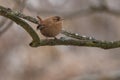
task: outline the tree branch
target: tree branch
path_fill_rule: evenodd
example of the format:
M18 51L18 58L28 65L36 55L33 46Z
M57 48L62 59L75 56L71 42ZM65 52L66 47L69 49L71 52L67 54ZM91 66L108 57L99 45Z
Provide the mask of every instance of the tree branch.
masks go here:
M0 38L2 35L3 34L12 26L13 22L14 21L7 21L8 19L7 18L3 18L0 24ZM14 0L15 4L14 5L13 10L18 10L16 11L22 12L25 7L25 2L28 0ZM8 25L5 25L6 24ZM2 27L3 27L3 28L2 29Z
M61 33L69 37L70 37L80 40L95 40L95 38L86 36L81 36L80 34L76 33L69 32L64 30L63 29Z
M67 45L78 46L91 47L98 47L104 49L111 49L120 47L120 41L111 42L96 40L79 40L69 39L65 39L65 37L61 37L60 39L56 39L42 40L40 41L39 46L49 46L62 45Z
M39 24L38 20L34 18L29 16L25 16L24 14L17 12L10 10L12 9L2 7L1 5L0 8L0 15L4 16L12 20L25 29L33 39L33 42L29 45L33 47L44 46L48 46L63 45L68 45L79 46L94 47L98 47L104 49L111 49L120 47L120 41L108 41L96 40L96 39L92 37L82 36L78 34L65 31L64 29L61 33L69 37L74 38L72 39L67 39L66 37L62 37L59 39L47 39L49 40L44 39L40 40L38 36L34 30L32 29L30 25L21 19L19 18L22 18L36 24Z
M31 46L36 47L40 40L38 36L34 30L32 29L30 25L15 15L14 14L14 13L11 9L2 7L1 5L0 7L0 15L1 15L10 19L19 25L27 31L32 38L33 40L30 44Z

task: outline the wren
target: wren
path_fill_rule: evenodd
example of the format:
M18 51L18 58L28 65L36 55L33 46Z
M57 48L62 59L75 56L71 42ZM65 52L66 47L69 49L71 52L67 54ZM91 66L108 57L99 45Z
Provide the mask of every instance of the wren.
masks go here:
M62 18L58 16L54 16L47 18L43 20L38 16L37 17L39 20L39 25L37 27L38 30L40 30L41 34L45 36L46 37L52 37L56 38L57 35L61 32L62 28L63 19Z

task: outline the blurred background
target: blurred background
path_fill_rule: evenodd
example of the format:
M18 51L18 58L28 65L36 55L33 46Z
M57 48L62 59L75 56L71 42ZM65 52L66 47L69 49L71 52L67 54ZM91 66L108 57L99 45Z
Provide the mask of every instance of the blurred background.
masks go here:
M4 17L0 16L0 80L120 80L120 50L119 48L107 50L102 49L93 47L87 47L65 46L44 46L36 48L33 48L29 46L29 42L30 43L32 39L31 38L25 30L10 20ZM99 40L107 40L109 41L120 40L120 17L119 19L120 14L114 14L114 12L120 12L120 0L0 0L0 5L2 6L11 8L24 14L30 16L35 17L38 15L44 19L44 18L55 15L58 15L64 18L65 20L62 28L68 31L78 33L81 35L91 36L94 37ZM103 6L103 4L107 6L113 13L106 12L104 11L92 12L92 13L89 11L90 7L94 7L98 8L102 6ZM36 31L36 25L32 23L28 22ZM44 39L45 37L41 35L39 31L37 31L40 37ZM58 38L62 35L61 34L57 36Z

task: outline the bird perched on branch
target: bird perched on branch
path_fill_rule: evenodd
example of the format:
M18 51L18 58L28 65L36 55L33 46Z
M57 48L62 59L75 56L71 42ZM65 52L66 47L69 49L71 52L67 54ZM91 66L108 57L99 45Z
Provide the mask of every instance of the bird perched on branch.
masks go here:
M52 37L56 38L56 34L57 35L61 32L62 28L62 24L63 20L62 18L58 16L54 16L47 18L43 20L38 16L36 17L38 18L40 23L39 24L37 27L38 30L40 30L41 34L45 36L46 37Z

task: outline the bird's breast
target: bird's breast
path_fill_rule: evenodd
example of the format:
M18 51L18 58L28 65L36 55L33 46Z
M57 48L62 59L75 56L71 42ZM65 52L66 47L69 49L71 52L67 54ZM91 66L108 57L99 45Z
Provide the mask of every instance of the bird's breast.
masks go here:
M45 26L41 31L42 34L47 37L54 37L60 33L62 28L62 24L58 24L60 23L56 24L47 24L43 26Z

